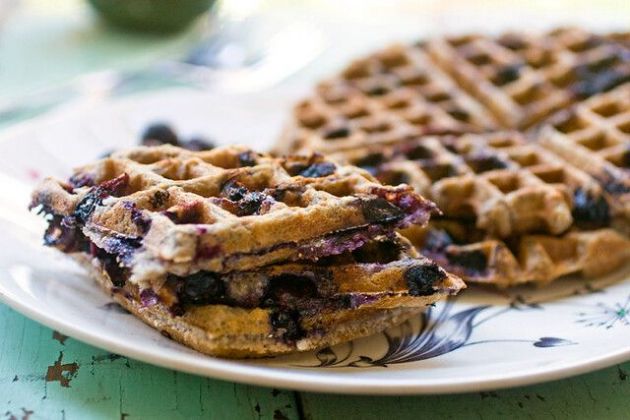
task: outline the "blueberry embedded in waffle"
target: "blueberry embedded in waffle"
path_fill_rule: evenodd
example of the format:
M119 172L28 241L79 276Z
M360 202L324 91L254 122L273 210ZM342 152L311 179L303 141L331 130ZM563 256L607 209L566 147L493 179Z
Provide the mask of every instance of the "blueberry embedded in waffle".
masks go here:
M51 243L66 249L65 230L79 230L98 246L129 262L135 282L154 278L165 272L183 275L200 270L219 272L250 269L284 260L316 260L320 257L358 248L371 238L390 233L396 228L426 223L435 206L406 186L397 187L383 186L364 171L350 166L337 165L318 155L283 158L275 158L254 153L243 147L225 147L203 152L191 152L171 146L142 147L119 153L77 170L68 183L48 179L35 190L33 206L41 205L52 217L51 229L60 233Z
M466 280L508 286L529 282L545 283L569 273L594 274L613 270L628 259L630 242L626 236L629 217L618 209L616 197L608 192L595 177L549 150L515 132L420 137L386 147L365 147L330 156L366 169L384 183L392 185L408 184L437 203L445 218L433 220L427 229L409 229L404 232L423 253Z
M592 278L610 273L627 263L630 258L630 239L622 233L610 228L602 228L591 230L574 229L561 235L529 234L518 236L504 240L490 236L468 224L450 219L434 220L425 228L410 231L406 233L422 253L436 262L449 271L473 283L488 284L500 287L511 287L527 283L533 283L542 286L565 275L579 274L586 278Z
M188 345L210 354L232 357L270 355L331 344L370 333L463 288L463 283L420 255L393 231L397 228L425 223L436 206L407 187L383 186L364 170L334 163L318 155L275 158L233 145L202 152L188 151L171 146L142 147L118 153L77 170L67 183L47 178L34 192L32 205L47 215L50 224L45 234L45 243L73 255L90 267L99 281L118 301L146 322ZM363 320L374 320L374 325L362 325Z

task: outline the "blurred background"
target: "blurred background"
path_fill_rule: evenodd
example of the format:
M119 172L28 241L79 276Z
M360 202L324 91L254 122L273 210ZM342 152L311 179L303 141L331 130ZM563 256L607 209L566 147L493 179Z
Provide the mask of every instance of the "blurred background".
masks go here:
M0 127L28 119L79 98L105 99L181 85L212 92L245 93L290 86L305 87L318 78L333 71L351 57L395 40L409 40L447 32L480 31L493 32L509 29L535 29L558 25L580 24L592 28L609 30L630 28L630 1L626 0L485 1L445 0L217 0L0 0Z

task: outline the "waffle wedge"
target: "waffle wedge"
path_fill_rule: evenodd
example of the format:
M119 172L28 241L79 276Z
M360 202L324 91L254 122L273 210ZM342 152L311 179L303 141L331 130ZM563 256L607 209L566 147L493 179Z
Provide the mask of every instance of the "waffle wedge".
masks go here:
M34 193L33 206L40 206L53 217L51 232L78 229L100 248L116 254L132 266L132 280L140 282L153 279L167 272L182 275L201 270L217 272L241 271L285 260L312 260L358 248L371 238L410 224L424 224L436 207L406 186L399 187L383 186L365 171L353 167L336 165L319 155L275 159L237 146L219 148L205 152L191 152L171 146L143 147L115 154L94 164L78 169L68 183L50 179L43 182ZM58 240L60 248L67 247L62 234Z
M383 330L390 326L396 325L421 312L420 308L401 308L385 310L345 310L334 313L328 312L307 317L301 323L302 332L298 341L281 339L283 335L292 332L295 325L290 319L279 319L272 310L260 308L241 308L222 305L205 305L195 307L179 316L174 315L169 306L158 300L149 307L142 303L138 286L129 284L123 294L114 286L108 274L85 253L72 255L88 270L91 277L122 306L144 322L158 330L164 335L200 352L214 356L234 358L262 357L321 348L375 333Z
M74 257L90 269L93 275L114 299L147 323L190 346L208 354L230 357L255 357L315 349L378 331L410 315L417 314L422 308L465 287L460 279L447 273L431 261L419 256L405 239L399 237L394 240L373 241L358 250L327 258L317 263L292 263L267 266L254 271L226 273L201 272L185 277L170 275L159 289L142 289L136 284L126 281L124 273L108 264L108 259L98 252L94 256L90 251L73 253Z
M462 281L422 256L394 229L424 223L436 206L407 187L384 186L360 168L336 164L318 155L275 158L235 146L197 152L168 146L138 148L116 153L94 164L77 169L67 183L47 178L34 192L32 205L47 215L49 223L44 242L76 257L115 299L147 323L179 341L208 354L229 357L256 357L317 348L378 331L465 287Z

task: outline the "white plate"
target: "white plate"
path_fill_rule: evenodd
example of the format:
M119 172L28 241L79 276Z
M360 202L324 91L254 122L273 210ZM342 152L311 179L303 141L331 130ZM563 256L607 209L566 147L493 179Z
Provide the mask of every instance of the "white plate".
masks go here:
M89 280L81 269L55 251L41 247L42 220L26 211L29 189L41 175L67 176L72 166L90 161L109 149L134 144L142 124L157 119L168 119L187 134L210 133L223 142L239 141L264 149L270 145L281 125L280 115L292 96L278 93L244 97L216 97L188 91L172 91L99 106L87 104L63 111L52 117L13 129L0 139L0 299L27 316L80 340L146 362L193 373L261 385L330 392L386 394L436 393L470 391L521 385L574 375L630 359L630 270L590 282L577 279L562 280L544 290L521 289L503 293L486 290L469 290L456 299L431 309L426 316L382 334L319 352L258 361L230 361L207 357L176 344L121 310Z

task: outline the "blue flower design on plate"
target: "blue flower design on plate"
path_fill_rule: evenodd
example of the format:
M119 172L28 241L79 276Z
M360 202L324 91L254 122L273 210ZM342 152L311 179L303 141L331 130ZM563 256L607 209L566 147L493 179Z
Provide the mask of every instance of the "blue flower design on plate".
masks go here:
M539 303L527 303L517 295L508 306L495 306L489 305L475 306L453 313L455 299L448 300L441 308L431 307L420 316L419 323L409 320L399 326L382 333L387 343L387 350L382 356L375 358L363 355L355 355L353 343L323 349L315 354L317 361L315 365L299 365L303 367L385 367L390 365L413 362L434 358L454 351L465 346L502 342L517 342L528 343L538 348L547 348L577 344L571 340L555 337L541 337L537 340L499 339L476 341L471 340L475 328L480 325L506 313L512 311L544 310Z
M611 305L605 304L600 302L587 310L578 313L578 320L575 322L582 324L587 327L605 327L606 329L610 329L617 325L630 325L630 296L628 296L624 302L618 302Z

